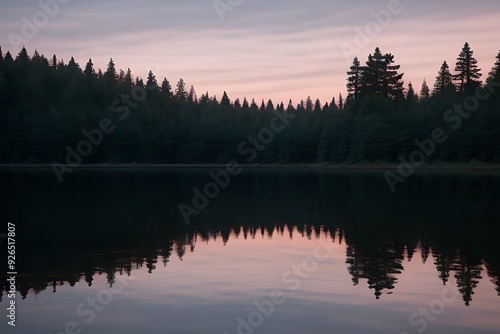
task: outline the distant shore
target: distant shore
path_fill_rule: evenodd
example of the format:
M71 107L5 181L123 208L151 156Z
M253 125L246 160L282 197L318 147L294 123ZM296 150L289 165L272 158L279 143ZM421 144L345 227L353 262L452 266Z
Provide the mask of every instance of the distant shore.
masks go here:
M311 164L300 164L302 163L292 164L241 164L240 167L245 168L282 168L311 169L366 170L383 170L398 169L401 165L393 163L338 164L319 163ZM137 163L125 164L110 164L82 164L73 169L108 169L147 168L225 168L228 164L141 164ZM469 163L439 163L427 164L414 168L417 170L481 170L500 171L500 163L495 164L478 162L473 162ZM52 168L51 164L0 164L0 168L6 169L11 168Z

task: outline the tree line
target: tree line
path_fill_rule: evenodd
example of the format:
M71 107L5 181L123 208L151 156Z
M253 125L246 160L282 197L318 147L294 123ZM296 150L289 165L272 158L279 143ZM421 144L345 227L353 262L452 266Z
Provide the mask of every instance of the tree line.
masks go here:
M439 145L434 153L426 158L428 162L500 162L500 51L485 81L481 82L482 72L467 42L458 55L453 74L446 60L440 66L432 91L425 80L418 94L410 81L406 88L394 55L376 48L363 65L357 57L347 72L347 98L339 97L325 103L308 97L297 104L280 102L231 99L225 91L219 99L207 92L198 96L194 86L189 87L181 77L173 88L167 77L159 82L151 70L145 80L133 76L131 70L117 70L111 58L105 71L95 69L91 59L83 67L72 57L67 64L55 56L47 58L37 51L30 57L25 47L15 56L0 49L0 163L8 164L64 162L69 147L75 147L84 139L83 130L98 129L101 121L106 118L116 126L82 163L141 163L198 164L226 163L231 160L246 162L238 149L239 145L268 126L277 113L295 115L294 119L263 148L256 146L254 163L323 163L346 164L384 162L398 162L398 156L406 156L415 148L415 140L427 138L434 129L446 127L442 115L476 93L486 97L463 121L458 129L449 129L446 142ZM117 103L128 107L130 112L125 119L116 113ZM134 97L139 87L145 92L141 98Z

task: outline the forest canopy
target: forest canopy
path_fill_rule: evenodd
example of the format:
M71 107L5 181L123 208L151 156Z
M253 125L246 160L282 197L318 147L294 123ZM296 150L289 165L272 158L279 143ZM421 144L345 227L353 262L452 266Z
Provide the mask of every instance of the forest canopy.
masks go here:
M384 162L398 162L398 156L406 156L416 148L415 141L430 137L435 129L444 129L447 139L426 157L426 162L500 162L500 51L490 72L480 69L469 44L465 43L452 67L449 61L437 62L435 83L430 89L425 79L418 92L410 81L406 86L395 56L376 48L363 64L356 56L351 67L346 71L348 96L326 102L308 97L298 103L231 99L225 91L219 99L206 93L199 95L180 78L174 87L167 78L158 79L151 70L146 78L134 77L130 69L118 71L112 58L105 70L95 69L91 59L81 66L73 57L66 63L55 55L47 58L35 51L31 57L25 47L16 55L0 50L0 164L66 163L69 150L77 151L82 140L94 141L91 153L81 158L83 164L109 163L220 164L233 160L243 163L319 163L346 164ZM276 115L287 115L291 119L282 130L273 134L270 141L254 143L251 158L243 153L241 144L258 137L259 131L269 127ZM101 130L102 137L95 132Z

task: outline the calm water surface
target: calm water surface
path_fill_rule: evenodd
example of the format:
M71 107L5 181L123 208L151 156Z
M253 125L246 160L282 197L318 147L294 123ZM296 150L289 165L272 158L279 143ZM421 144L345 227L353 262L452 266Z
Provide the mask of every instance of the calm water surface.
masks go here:
M17 316L15 329L7 325L7 276L1 276L1 333L221 333L500 333L500 251L498 245L500 226L500 173L422 172L410 178L392 194L381 172L361 172L326 170L249 169L232 178L229 185L186 225L178 209L180 203L192 204L193 188L202 189L209 180L209 169L118 169L112 170L78 169L60 185L50 169L2 169L0 173L2 203L0 215L3 234L8 221L16 224L17 265L16 290Z

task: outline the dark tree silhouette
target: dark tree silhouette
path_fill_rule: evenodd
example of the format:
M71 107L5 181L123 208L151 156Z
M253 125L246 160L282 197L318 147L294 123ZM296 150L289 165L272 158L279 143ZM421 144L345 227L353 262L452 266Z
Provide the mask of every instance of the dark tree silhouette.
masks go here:
M393 65L394 61L394 57L391 53L383 54L377 46L373 55L369 55L366 64L362 69L362 94L365 96L378 95L388 99L394 99L397 97L401 97L403 93L403 83L402 78L404 74L399 74L400 65Z
M109 63L108 64L106 72L104 73L104 77L106 82L108 85L112 85L117 81L118 77L117 73L113 59L110 59Z
M415 106L418 101L418 97L414 90L412 82L409 82L408 86L408 90L406 95L407 107L409 109Z
M420 94L420 99L423 101L427 101L430 97L430 90L425 79L424 79L421 87Z
M449 70L449 67L446 61L444 61L438 73L434 86L433 95L436 96L443 96L451 91L455 92L454 87L452 80L452 75Z
M356 56L353 61L353 65L350 67L350 71L347 72L348 77L347 80L348 81L347 86L348 95L347 100L352 99L357 100L361 89L362 70L359 59Z
M482 70L478 68L477 61L473 56L473 52L470 47L468 43L466 42L459 55L456 64L455 68L455 72L457 72L453 77L454 80L458 81L458 90L463 93L467 93L476 87L481 84L480 79L482 75L480 72Z
M457 285L466 306L470 306L470 303L474 294L474 290L478 285L481 278L482 264L480 260L473 255L469 255L460 252L456 259L452 265L451 269L455 272L455 278L457 282Z
M95 71L93 67L92 59L90 58L86 65L84 71L84 75L85 73L86 78L90 79L94 77L95 75Z
M180 78L176 86L175 95L176 99L181 102L184 102L187 98L186 85L183 79L184 78Z
M498 54L496 57L496 61L493 68L492 69L489 73L489 75L487 81L490 82L500 82L500 50Z
M439 97L445 86L450 88L449 71L443 65L432 98L425 80L418 97L412 84L408 84L408 92L404 94L402 77L391 53L383 54L378 47L363 67L356 57L348 73L347 87L349 94L345 101L341 93L326 104L310 96L295 105L290 98L287 105L270 99L257 104L254 98L230 100L225 91L219 99L207 92L198 97L192 85L187 93L185 80L179 79L174 91L169 80L164 77L159 88L155 73L150 70L146 78L134 77L130 69L118 70L111 58L104 73L89 59L83 68L72 56L67 64L55 55L48 60L36 50L31 58L24 47L14 59L9 51L0 48L0 163L11 164L63 163L66 159L68 146L74 150L80 141L87 139L82 132L98 128L102 119L109 119L115 127L112 133L105 135L89 156L82 159L82 164L111 163L215 164L234 160L244 163L248 157L237 152L239 145L268 126L277 113L288 113L297 116L276 134L265 149L257 151L252 163L322 163L345 164L382 162L398 162L398 155L407 156L415 147L414 139L427 137L436 127L442 127L443 109L463 102L463 97L458 94L446 94L446 99ZM500 115L497 111L499 100L495 97L480 105L474 115L464 121L464 126L450 134L446 142L436 147L435 153L427 158L427 162L469 162L475 160L500 163L498 134L500 130ZM478 74L471 52L464 50L461 64L469 67L471 83ZM500 71L500 53L490 75L493 80L498 78ZM136 99L139 95L137 88L146 88L144 99ZM492 88L476 86L485 91Z

